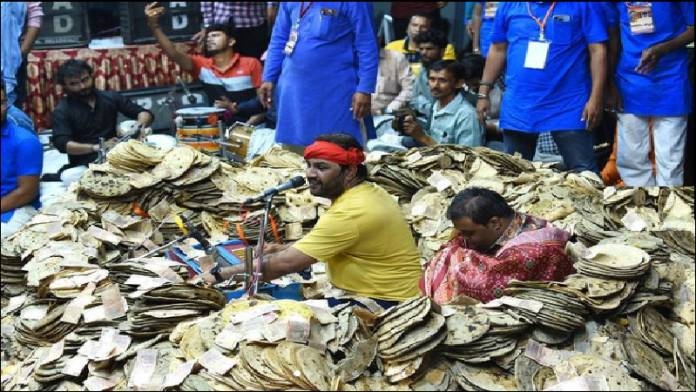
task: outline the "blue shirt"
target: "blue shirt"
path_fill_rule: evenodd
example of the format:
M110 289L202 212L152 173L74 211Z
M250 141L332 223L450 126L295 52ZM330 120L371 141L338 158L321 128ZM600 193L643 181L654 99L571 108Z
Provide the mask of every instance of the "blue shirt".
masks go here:
M472 147L482 146L484 143L484 131L478 119L475 109L460 93L456 93L454 99L447 104L444 108L439 108L439 101L432 105L432 111L428 128L427 134L435 140L439 144L454 144Z
M357 2L282 2L273 28L262 80L277 83L278 95L278 116L275 142L308 146L320 134L337 132L350 134L363 144L359 122L353 118L351 110L353 93L360 92L369 95L374 92L376 84L379 52L372 20L372 4ZM284 52L292 27L299 20L298 38L293 53L288 57ZM304 16L300 18L300 10L303 4L306 9ZM365 124L371 123L371 119L365 119Z
M0 191L2 198L17 188L18 177L25 176L41 176L43 161L43 148L37 136L32 132L24 128L20 127L9 121L5 121L1 128L2 135L1 154L0 158L1 164L1 178ZM8 222L12 217L14 213L14 209L2 213L1 220L4 223ZM39 195L30 204L36 208L40 207Z
M500 127L505 130L513 130L532 133L548 131L586 129L586 124L581 119L583 110L591 91L591 78L589 62L588 44L600 43L608 39L607 27L599 9L587 3L573 2L557 2L546 24L545 35L550 44L544 69L532 69L523 67L529 41L539 39L540 28L528 13L527 2L502 2L498 7L491 36L491 43L508 42L507 56L506 89L501 106ZM532 14L542 21L551 4L529 2Z
M630 29L628 9L625 3L614 3L615 18L618 22L622 47L615 74L615 80L623 101L624 112L644 116L685 116L692 110L692 92L688 77L688 60L687 49L683 47L665 54L659 59L655 68L649 73L645 75L638 74L635 69L639 63L642 51L657 44L673 39L685 31L688 26L694 26L694 2L651 2L654 32L645 34L632 34Z
M2 77L6 84L6 90L8 105L13 105L16 99L16 94L15 89L17 84L16 75L22 61L20 43L20 39L26 19L27 11L27 2L13 1L2 1L0 5L1 25L1 35L2 39L0 40L1 54L0 59L2 71Z
M479 38L480 46L479 44L480 53L484 58L487 57L488 50L490 46L490 36L492 32L493 28L493 22L495 17L486 16L485 12L487 3L493 3L491 2L480 2L481 8L481 24L479 34ZM496 2L498 7L500 4L500 2Z

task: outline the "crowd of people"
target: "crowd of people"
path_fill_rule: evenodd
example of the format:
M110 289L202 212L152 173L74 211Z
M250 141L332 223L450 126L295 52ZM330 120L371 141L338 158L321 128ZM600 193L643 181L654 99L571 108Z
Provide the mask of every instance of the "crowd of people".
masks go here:
M375 33L372 3L352 2L327 3L317 2L243 3L201 2L204 28L192 38L200 44L201 55L180 53L159 26L159 19L167 10L158 3L149 3L144 10L149 28L165 54L200 81L211 105L224 110L222 117L228 124L239 121L274 127L274 142L304 155L311 194L332 199L332 206L306 237L289 246L270 245L260 268L266 280L302 269L317 261L326 261L334 286L376 300L387 306L417 294L418 289L442 303L464 294L484 301L497 297L510 279L561 279L573 269L563 249L569 233L552 227L546 221L513 211L500 195L484 189L470 188L457 195L447 211L457 233L421 271L415 242L397 204L382 190L366 182L365 151L389 151L438 144L490 147L531 160L544 154L557 155L566 170L600 172L594 149L595 131L608 113L616 112L615 163L626 186L678 186L683 184L688 118L693 106L686 45L694 41L693 3L631 3L485 2L473 4L471 18L467 22L471 45L457 52L447 38L448 26L438 13L447 3L440 2L411 8L410 14L394 4L395 29L403 38L389 43ZM3 22L2 155L2 232L3 238L25 223L38 206L38 184L43 152L30 123L17 108L17 77L28 40L34 35L16 33L37 27L35 22L25 23L31 2L12 10L21 22L8 41ZM105 146L118 142L116 124L118 112L137 121L142 136L154 119L152 113L116 92L96 90L90 66L84 60L68 60L57 71L57 80L66 94L53 112L53 145L70 158L66 169L90 163ZM235 267L200 276L209 283L239 273ZM12 58L5 56L6 45L14 45Z

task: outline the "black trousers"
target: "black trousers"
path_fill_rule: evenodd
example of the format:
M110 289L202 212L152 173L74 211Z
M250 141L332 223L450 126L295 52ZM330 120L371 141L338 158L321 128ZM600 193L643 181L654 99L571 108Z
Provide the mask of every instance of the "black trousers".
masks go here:
M241 55L253 57L260 59L261 56L267 48L269 42L268 27L267 21L263 23L263 24L255 27L243 28L235 28L236 40L235 48Z

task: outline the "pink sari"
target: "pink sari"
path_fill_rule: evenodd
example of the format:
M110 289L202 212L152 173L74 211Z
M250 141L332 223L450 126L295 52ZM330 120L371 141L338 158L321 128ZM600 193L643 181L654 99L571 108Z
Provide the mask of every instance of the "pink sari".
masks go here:
M501 296L509 280L530 280L557 281L574 272L572 262L565 253L565 244L569 237L569 233L549 225L546 221L519 213L516 218L518 224L496 243L501 247L491 255L468 249L464 239L458 235L443 246L428 264L421 282L421 291L432 298L438 303L446 303L461 294L486 302Z

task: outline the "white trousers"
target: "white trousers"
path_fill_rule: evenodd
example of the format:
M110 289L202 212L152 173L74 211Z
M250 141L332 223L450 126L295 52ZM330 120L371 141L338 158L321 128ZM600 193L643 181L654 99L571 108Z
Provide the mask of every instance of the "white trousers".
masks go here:
M9 221L5 223L1 223L0 232L1 233L0 238L4 239L5 238L15 233L25 224L31 220L31 219L37 212L35 208L31 206L25 206L23 207L17 208Z
M626 186L636 187L645 186L683 186L685 144L686 140L687 116L675 117L646 117L623 113L618 113L617 166L619 173ZM650 149L649 122L652 118L653 137L656 167L656 175L653 175L651 164L648 156Z

